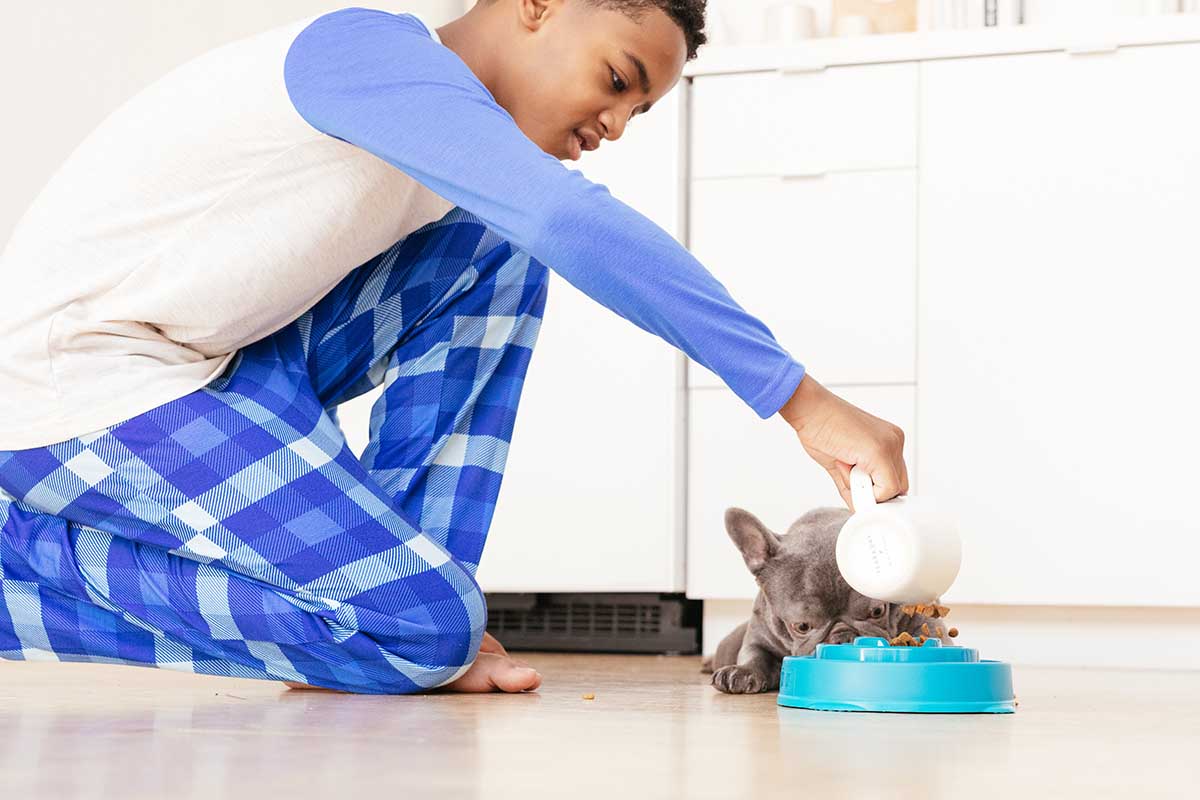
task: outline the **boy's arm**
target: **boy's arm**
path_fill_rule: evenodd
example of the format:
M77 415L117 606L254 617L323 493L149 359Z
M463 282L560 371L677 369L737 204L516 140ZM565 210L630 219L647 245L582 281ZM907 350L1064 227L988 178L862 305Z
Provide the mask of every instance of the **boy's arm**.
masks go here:
M362 9L347 9L318 18L295 39L285 61L285 82L296 110L318 130L364 149L400 169L442 197L476 215L502 236L550 267L583 292L630 321L671 343L717 374L763 418L774 415L794 393L805 371L775 340L765 324L745 312L711 274L664 230L609 194L606 188L567 168L532 143L457 55L433 41L416 18Z

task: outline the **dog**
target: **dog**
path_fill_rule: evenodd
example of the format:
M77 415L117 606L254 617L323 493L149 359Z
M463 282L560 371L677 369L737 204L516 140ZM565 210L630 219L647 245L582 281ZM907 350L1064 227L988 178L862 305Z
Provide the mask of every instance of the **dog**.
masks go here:
M949 644L943 622L917 614L905 614L899 605L869 598L849 587L836 565L835 548L837 536L851 512L841 508L818 508L805 514L783 535L774 534L754 515L740 508L729 508L725 515L725 527L759 586L751 617L721 641L714 656L704 664L704 672L712 672L711 684L723 693L746 694L778 690L783 656L811 655L819 643L848 644L860 635L892 639L904 631L916 637L923 634Z

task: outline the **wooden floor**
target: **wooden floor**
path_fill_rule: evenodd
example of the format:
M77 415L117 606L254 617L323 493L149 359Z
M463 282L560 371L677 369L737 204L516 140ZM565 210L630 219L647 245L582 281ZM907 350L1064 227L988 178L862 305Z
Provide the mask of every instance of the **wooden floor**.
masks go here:
M4 797L404 798L774 798L935 798L1200 797L1200 673L1173 673L1018 669L1014 675L1021 708L1011 716L938 716L826 713L777 708L774 695L722 696L708 687L695 658L524 654L546 677L541 692L527 695L380 697L289 691L265 682L208 678L126 667L0 662L0 790Z

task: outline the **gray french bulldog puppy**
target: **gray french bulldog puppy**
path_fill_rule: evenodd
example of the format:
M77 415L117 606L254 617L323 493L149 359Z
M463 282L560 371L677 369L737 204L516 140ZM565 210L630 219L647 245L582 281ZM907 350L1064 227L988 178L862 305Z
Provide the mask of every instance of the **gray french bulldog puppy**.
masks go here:
M741 552L760 589L750 618L721 641L711 662L705 662L705 671L712 670L712 685L726 693L754 693L778 690L783 656L810 655L820 643L850 643L858 636L893 638L905 631L919 637L925 624L934 639L945 621L904 614L898 605L868 598L849 587L839 572L835 556L836 539L850 512L843 508L819 508L809 512L794 523L785 535L776 535L751 513L732 507L724 515L727 532Z

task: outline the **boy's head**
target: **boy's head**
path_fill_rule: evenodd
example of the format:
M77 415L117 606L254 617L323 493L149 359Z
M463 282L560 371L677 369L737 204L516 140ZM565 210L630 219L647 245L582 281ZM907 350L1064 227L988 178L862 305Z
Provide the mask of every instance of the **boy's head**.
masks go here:
M597 149L603 139L617 140L632 118L645 112L677 83L686 62L706 40L703 30L706 0L480 0L473 13L482 14L497 40L489 89L526 135L548 153L560 159L577 159L581 151Z

